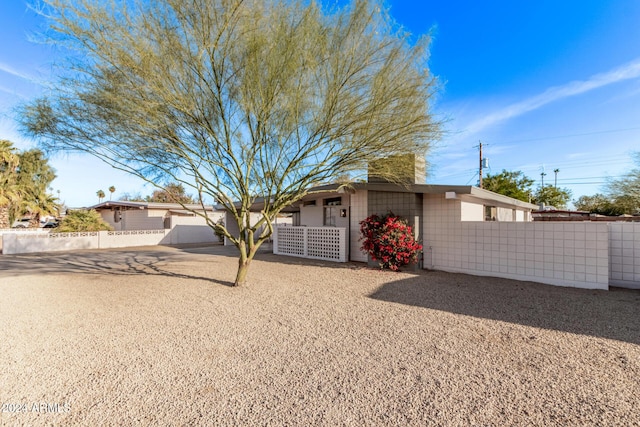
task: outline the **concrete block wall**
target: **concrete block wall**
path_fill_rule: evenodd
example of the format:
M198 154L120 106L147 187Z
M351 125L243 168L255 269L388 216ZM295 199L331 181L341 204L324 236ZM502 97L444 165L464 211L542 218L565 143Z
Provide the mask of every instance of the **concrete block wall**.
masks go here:
M615 222L609 223L610 239L609 243L610 257L610 285L617 286L636 289L640 289L640 223L625 223Z
M509 278L519 280L527 280L554 285L596 289L609 289L609 233L607 224L600 223L480 222L459 222L459 202L436 195L429 195L424 206L424 228L425 242L424 267L447 271Z

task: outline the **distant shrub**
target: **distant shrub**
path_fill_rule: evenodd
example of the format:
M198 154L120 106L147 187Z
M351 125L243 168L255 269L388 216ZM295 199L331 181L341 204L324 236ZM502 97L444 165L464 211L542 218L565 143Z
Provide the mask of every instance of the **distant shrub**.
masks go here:
M404 220L390 212L384 216L372 215L360 222L361 239L363 242L361 249L369 253L372 259L379 262L381 269L387 268L394 271L398 271L403 266L417 262L422 246L414 239L411 228Z
M93 210L73 210L68 212L56 230L56 232L79 232L102 231L110 231L114 229L109 224L104 221L98 212L92 209Z
M214 230L215 235L219 238L219 242L224 242L224 238L225 236L221 228L216 227ZM221 218L217 220L216 225L220 227L224 227L225 225L224 218Z

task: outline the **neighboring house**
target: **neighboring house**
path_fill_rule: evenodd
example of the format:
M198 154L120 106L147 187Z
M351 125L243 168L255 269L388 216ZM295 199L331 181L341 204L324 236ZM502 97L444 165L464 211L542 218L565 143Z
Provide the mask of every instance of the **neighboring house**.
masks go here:
M192 209L199 213L205 214L214 222L223 217L225 212L215 210L213 206L189 205L181 206L180 204L147 202L117 201L106 201L88 208L98 211L104 220L113 227L115 231L172 229L177 225L204 226L208 227L205 218L184 208ZM207 232L212 229L202 229Z

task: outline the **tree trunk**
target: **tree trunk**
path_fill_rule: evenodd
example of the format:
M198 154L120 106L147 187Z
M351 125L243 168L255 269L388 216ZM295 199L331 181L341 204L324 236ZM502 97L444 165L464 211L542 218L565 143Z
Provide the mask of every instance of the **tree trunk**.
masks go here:
M29 228L38 228L40 223L40 215L38 214L32 214L31 220L29 222Z
M244 286L246 283L246 278L251 260L252 259L244 259L240 258L236 278L234 284L236 287L240 286Z
M0 229L5 228L10 228L11 226L9 218L9 210L8 206L0 206Z
M254 257L260 245L254 244L247 244L242 241L240 247L239 245L240 254L238 262L238 268L234 286L242 286L246 285L246 279L250 264Z

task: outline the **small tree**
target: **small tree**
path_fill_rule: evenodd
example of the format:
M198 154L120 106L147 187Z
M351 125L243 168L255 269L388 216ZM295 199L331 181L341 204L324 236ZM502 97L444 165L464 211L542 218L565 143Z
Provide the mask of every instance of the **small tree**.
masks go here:
M571 198L571 191L565 188L557 188L552 185L546 185L543 187L539 187L535 194L534 194L532 202L538 204L544 203L546 205L550 205L555 207L558 209L564 209Z
M534 182L535 181L525 176L522 171L509 171L503 170L500 174L494 175L487 175L483 180L483 188L490 191L527 202L529 202L531 197L531 188Z
M381 268L385 268L397 271L403 266L417 262L422 246L414 239L411 227L402 219L389 212L386 216L380 217L374 214L360 222L361 239L363 243L361 250L366 251L374 261L378 261Z
M607 185L607 192L610 198L622 209L624 213L631 214L640 213L640 151L633 154L635 164L638 166L625 174L622 178L610 181Z
M162 189L155 190L152 195L145 198L145 201L151 202L187 204L193 204L195 201L192 196L187 194L183 185L179 183L169 183Z
M92 209L90 210L69 210L57 229L57 232L82 232L105 231L111 231L112 227L104 221L98 212Z

